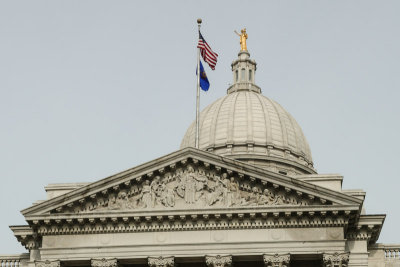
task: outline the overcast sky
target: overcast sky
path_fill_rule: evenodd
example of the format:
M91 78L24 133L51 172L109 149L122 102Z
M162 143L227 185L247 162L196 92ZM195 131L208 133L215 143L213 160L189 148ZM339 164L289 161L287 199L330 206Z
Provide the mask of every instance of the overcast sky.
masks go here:
M202 32L209 44L219 55L216 71L205 68L211 83L210 91L201 95L202 108L225 95L232 78L230 67L240 48L238 38L233 32L246 26L248 34L247 45L252 58L257 61L256 83L262 88L263 94L277 101L296 118L309 142L315 166L319 173L339 173L344 175L344 189L362 189L367 192L366 209L369 214L388 214L379 242L400 243L399 175L400 87L400 1L186 1L0 1L0 254L24 252L24 248L17 242L8 226L26 224L20 211L45 196L44 186L50 183L92 182L177 150L187 128L195 117L195 75L197 31L196 18L203 18Z

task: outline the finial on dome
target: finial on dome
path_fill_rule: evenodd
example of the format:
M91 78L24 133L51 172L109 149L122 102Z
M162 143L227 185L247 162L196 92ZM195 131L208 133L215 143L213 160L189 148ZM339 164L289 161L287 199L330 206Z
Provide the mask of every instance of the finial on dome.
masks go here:
M202 19L200 18L198 18L197 21L198 24L201 24L202 23Z
M242 35L235 31L236 34L240 36L240 40L241 48L240 52L238 54L238 58L231 64L233 75L233 83L227 90L227 94L239 91L250 91L258 93L261 93L261 88L255 84L255 77L256 67L257 63L252 59L250 59L250 54L247 50L246 42L247 36L246 30L245 28L241 30Z
M246 28L243 28L241 31L240 35L236 30L234 31L240 38L241 51L247 51L247 46L246 41L248 37L248 36L246 32Z

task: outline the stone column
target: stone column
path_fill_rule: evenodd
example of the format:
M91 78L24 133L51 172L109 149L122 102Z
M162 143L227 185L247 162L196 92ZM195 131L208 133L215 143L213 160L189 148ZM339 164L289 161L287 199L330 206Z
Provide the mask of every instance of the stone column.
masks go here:
M232 265L232 256L230 255L223 256L219 255L215 256L206 256L205 259L206 263L208 267L231 267Z
M148 257L148 265L151 267L173 267L174 265L174 257L172 256L168 257L164 257L160 256L161 257Z
M290 261L290 254L288 253L286 254L265 254L263 255L264 263L266 267L289 267Z
M61 262L58 260L52 261L47 260L43 261L35 261L35 267L59 267L61 266Z
M91 266L94 267L117 267L119 266L118 261L116 258L106 259L107 258L104 258L100 259L91 259Z
M346 267L348 266L349 256L349 252L339 253L335 252L337 253L324 253L323 256L323 267Z

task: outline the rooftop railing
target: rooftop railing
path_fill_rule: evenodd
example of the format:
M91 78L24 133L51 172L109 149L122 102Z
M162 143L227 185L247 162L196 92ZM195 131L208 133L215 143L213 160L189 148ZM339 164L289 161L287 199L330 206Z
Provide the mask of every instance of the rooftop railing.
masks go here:
M24 254L10 255L0 255L0 267L23 267L24 263L29 260L29 253L22 253Z

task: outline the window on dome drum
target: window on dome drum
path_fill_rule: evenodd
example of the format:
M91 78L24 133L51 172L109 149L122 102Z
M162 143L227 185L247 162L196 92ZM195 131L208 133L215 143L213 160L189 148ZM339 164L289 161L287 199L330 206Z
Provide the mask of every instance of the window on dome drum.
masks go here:
M252 70L249 70L249 78L248 79L250 83L252 80Z
M241 81L245 81L245 70L243 67L241 70Z
M238 70L236 70L235 73L235 81L238 82L238 78L239 74L238 76Z

